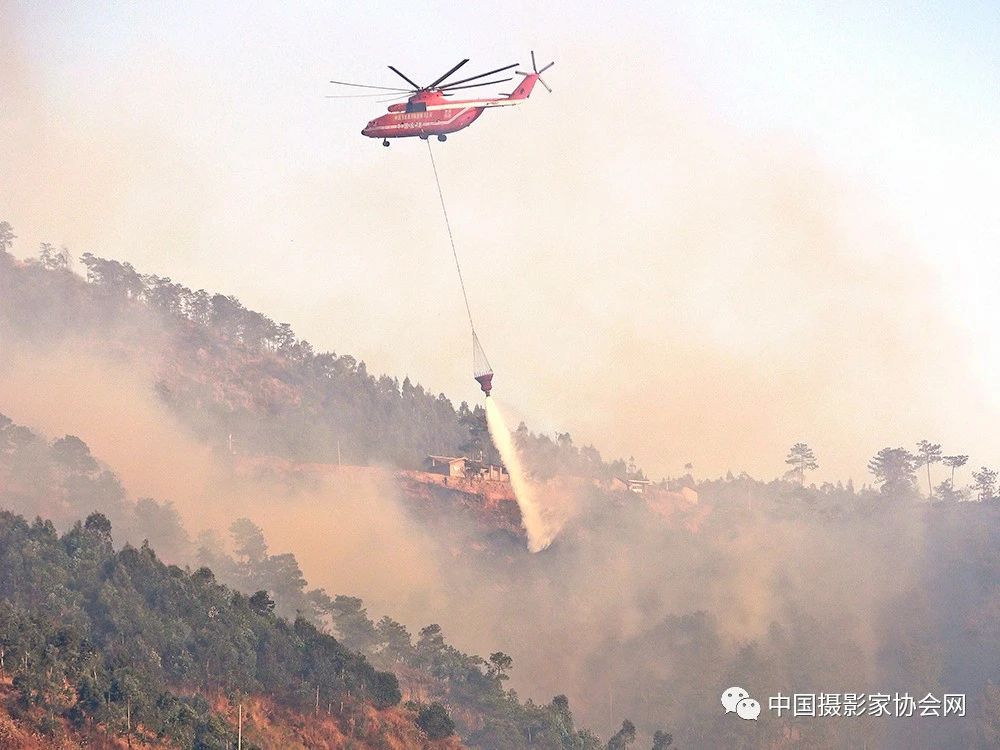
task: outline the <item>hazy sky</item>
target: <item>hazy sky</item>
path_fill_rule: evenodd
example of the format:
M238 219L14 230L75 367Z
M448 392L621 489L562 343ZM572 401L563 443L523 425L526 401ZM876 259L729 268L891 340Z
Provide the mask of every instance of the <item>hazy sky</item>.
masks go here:
M0 0L0 217L15 225L20 256L48 241L129 261L192 286L223 291L293 327L317 347L364 358L372 371L410 376L458 400L477 398L462 305L423 141L399 141L387 150L358 131L386 106L372 99L328 100L330 77L395 86L389 63L422 82L467 56L470 74L527 58L529 49L558 63L525 107L486 113L474 126L435 146L480 335L497 372L495 394L537 430L565 429L609 454L632 454L658 478L693 460L700 475L743 469L768 478L780 472L786 446L803 439L817 448L823 476L864 478L864 462L880 447L933 438L981 463L1000 463L996 434L1000 260L1000 12L994 3L717 3L399 3L191 4L16 3Z

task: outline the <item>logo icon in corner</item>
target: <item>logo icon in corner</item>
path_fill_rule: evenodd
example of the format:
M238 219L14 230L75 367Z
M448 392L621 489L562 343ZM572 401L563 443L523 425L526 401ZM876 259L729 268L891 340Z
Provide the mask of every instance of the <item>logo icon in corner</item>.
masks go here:
M761 711L761 707L759 702L749 696L749 693L741 687L734 686L727 689L721 696L721 701L727 713L735 712L741 719L748 720L756 720L759 716Z
M738 703L736 711L739 717L746 720L757 720L761 712L761 707L759 702L752 698L747 697Z

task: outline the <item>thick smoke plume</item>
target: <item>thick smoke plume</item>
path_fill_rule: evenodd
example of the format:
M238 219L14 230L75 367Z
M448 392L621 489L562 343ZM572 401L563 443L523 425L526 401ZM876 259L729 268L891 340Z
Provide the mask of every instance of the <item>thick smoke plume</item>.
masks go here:
M294 551L310 584L363 597L377 610L418 625L443 602L433 546L424 531L404 513L388 469L330 466L318 471L299 471L282 462L254 462L239 454L216 451L199 441L157 395L155 370L163 363L137 361L136 355L120 352L114 356L98 353L116 347L108 341L118 337L166 336L164 331L138 327L100 333L87 340L68 336L55 345L29 343L0 329L4 357L0 363L0 413L54 440L68 433L80 437L97 457L119 476L132 501L145 496L173 503L192 539L209 530L225 540L230 522L245 515L261 526L276 552ZM375 566L369 562L374 555L381 561Z
M820 477L861 481L870 453L897 435L972 442L965 451L995 450L987 411L978 408L994 391L970 376L969 355L982 347L953 324L941 284L875 195L832 168L788 134L749 135L715 114L662 64L656 49L639 45L634 54L650 61L649 75L664 83L653 98L599 63L618 49L568 48L560 56L558 100L541 91L516 112L491 112L442 148L438 163L473 302L518 411L534 429L564 430L612 455L632 455L654 478L679 473L692 461L699 476L717 476L729 469L770 477L782 472L781 449L804 438L823 454ZM346 113L335 115L293 86L294 105L276 121L238 110L244 98L215 95L214 62L136 57L129 76L83 76L68 82L48 70L50 59L26 43L25 12L14 9L9 28L0 29L0 100L0 216L16 225L25 255L44 239L106 254L193 284L225 290L292 326L319 348L351 352L381 371L403 374L456 395L467 385L467 367L452 343L465 327L425 149L406 142L373 159ZM308 122L317 128L287 141L290 122ZM947 341L948 357L929 356L926 341ZM505 138L507 130L539 133L538 138ZM185 53L217 55L215 46ZM620 137L626 130L656 137Z
M310 585L365 598L371 615L389 614L414 629L435 621L462 650L484 654L500 649L514 658L512 684L521 695L544 701L561 692L569 696L579 721L607 734L627 715L646 731L665 725L695 746L715 720L716 690L756 674L758 691L788 689L859 690L977 688L976 663L962 669L938 661L930 641L968 617L940 618L951 609L961 614L975 588L947 584L913 596L927 570L948 580L956 535L945 526L928 541L920 507L889 496L757 482L747 477L699 485L699 503L652 504L651 499L564 477L526 484L504 417L491 397L488 419L517 487L530 549L519 536L496 532L485 519L442 500L401 496L389 468L302 464L206 447L158 396L154 372L172 363L151 357L157 346L121 346L124 340L162 343L170 335L149 321L119 331L95 330L86 339L65 336L45 345L54 332L39 327L40 315L24 315L28 340L0 330L5 358L0 364L0 411L52 437L76 433L121 476L133 497L149 494L175 503L192 537L209 527L223 537L231 520L244 515L263 527L273 553L294 552ZM959 604L944 608L939 598L952 597Z
M654 98L633 89L589 47L559 67L575 71L561 83L559 106L525 106L518 126L550 136L504 142L496 118L451 140L441 167L459 237L476 236L468 277L491 280L476 301L494 330L498 359L516 364L505 377L533 428L565 430L660 473L678 474L689 460L700 477L745 469L766 478L782 471L786 446L804 438L818 450L822 478L863 480L865 460L880 448L930 437L956 452L993 456L996 445L988 387L969 376L970 343L957 333L933 275L873 196L779 133L766 140L735 130L668 82ZM513 687L538 701L566 692L580 721L608 734L627 715L645 730L665 723L685 747L740 746L740 741L713 743L719 689L753 676L755 692L842 690L978 690L978 669L1000 660L961 638L986 638L996 610L973 577L985 559L962 540L996 550L989 523L961 524L890 497L798 489L741 478L700 486L702 523L650 514L641 498L576 487L573 516L561 527L545 519L556 492L535 484L517 490L530 547L489 536L457 512L432 529L415 519L386 482L341 471L305 483L233 478L232 459L209 452L166 413L145 370L133 362L97 363L82 351L102 347L98 338L42 353L0 339L0 411L52 437L76 432L120 474L131 493L173 500L193 532L245 515L262 524L275 552L295 552L311 584L366 598L373 614L388 613L414 628L436 620L456 646L483 654L498 648L514 656ZM144 268L242 295L249 304L292 323L320 347L354 352L382 370L413 375L455 394L468 376L442 326L463 326L460 313L425 301L456 298L431 186L386 179L387 165L364 152L331 165L328 118L285 149L268 148L303 111L272 107L283 119L262 120L231 111L236 100L217 96L202 60L182 70L149 58L108 92L100 75L79 80L77 99L45 85L56 78L21 47L15 17L0 26L0 111L0 217L15 224L27 256L43 238L133 261ZM516 482L524 484L506 426L491 397L489 425ZM922 743L866 736L819 739L813 747L915 747ZM427 175L426 154L393 147L396 174ZM484 231L484 205L502 218L504 232ZM613 138L623 125L656 138ZM492 147L489 181L477 167ZM782 747L782 738L761 735L759 746ZM162 96L165 69L175 96Z

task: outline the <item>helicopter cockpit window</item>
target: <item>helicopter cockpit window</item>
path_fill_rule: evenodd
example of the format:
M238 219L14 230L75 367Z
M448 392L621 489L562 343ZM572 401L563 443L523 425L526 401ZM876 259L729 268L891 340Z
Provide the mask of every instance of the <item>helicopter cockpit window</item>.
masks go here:
M420 102L408 102L406 106L406 112L423 112L427 111L427 107L426 103Z

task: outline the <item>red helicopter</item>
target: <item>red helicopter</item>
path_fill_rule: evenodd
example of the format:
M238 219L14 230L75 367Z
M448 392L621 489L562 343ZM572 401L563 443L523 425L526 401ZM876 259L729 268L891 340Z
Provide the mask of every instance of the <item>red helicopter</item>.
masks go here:
M330 82L338 85L372 89L397 93L408 100L388 106L388 113L370 121L361 133L369 138L382 138L383 146L389 147L391 138L418 137L425 140L432 136L443 142L449 134L467 127L489 108L517 105L528 99L536 82L540 82L551 93L552 89L540 78L543 72L553 66L553 61L539 70L532 50L532 72L514 71L524 78L513 92L496 98L457 100L449 99L456 90L492 85L511 80L514 76L480 83L469 82L518 67L516 63L449 83L444 82L470 60L465 59L427 86L420 86L392 65L387 67L413 87L408 89L367 85L337 81ZM364 94L360 95L331 96L327 98L348 98L386 95L382 94Z

